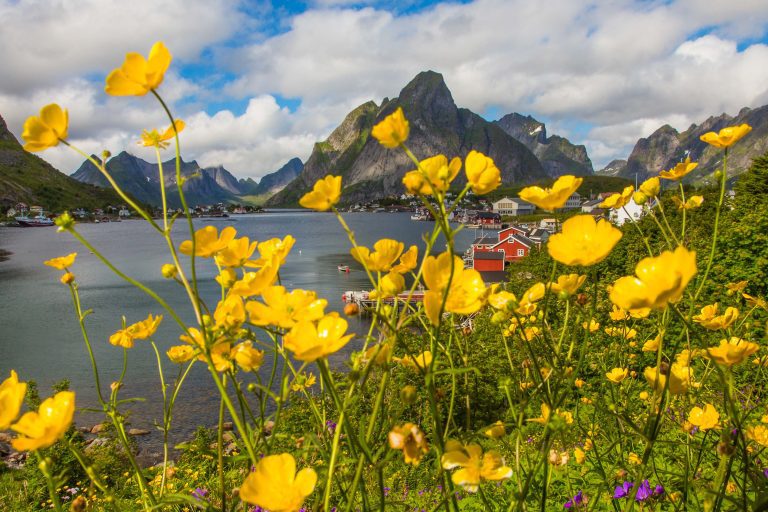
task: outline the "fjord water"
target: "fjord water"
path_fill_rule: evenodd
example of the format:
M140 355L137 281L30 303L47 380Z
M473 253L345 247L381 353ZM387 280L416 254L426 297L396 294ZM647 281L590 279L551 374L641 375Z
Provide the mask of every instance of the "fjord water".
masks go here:
M0 227L0 248L13 252L8 261L0 262L0 381L14 368L22 380L36 380L44 397L50 395L50 384L68 378L77 396L77 408L98 407L93 375L67 287L59 283L60 271L42 265L44 260L77 251L78 257L73 269L78 281L83 309L92 311L85 320L100 370L102 391L109 396L109 384L121 375L123 349L108 344L108 336L120 328L123 314L129 324L145 318L149 313L165 315L155 338L169 383L175 378L178 368L165 357L166 348L179 343L180 329L153 299L117 276L67 233L58 233L53 228L25 229ZM297 240L281 272L282 284L289 289L298 288L313 290L328 301L327 311L342 311L341 294L347 290L371 289L367 277L349 254L349 240L333 215L303 211L278 211L254 215L234 216L231 220L195 220L195 230L209 223L221 229L229 225L237 229L238 235L261 241L290 234ZM161 277L161 264L171 262L164 240L143 221L133 220L119 223L77 224L77 230L123 272L152 288L176 310L185 322L194 323L194 317L182 287ZM148 341L138 341L128 352L128 368L121 396L146 398L131 405L130 427L152 430L155 422L162 422L162 401L156 357ZM218 408L218 394L203 364L196 364L183 387L174 416L173 438L177 440L187 438L197 425L215 425ZM349 213L344 215L359 244L370 247L379 238L392 238L419 246L420 258L424 249L423 235L431 231L434 223L412 221L407 213ZM212 260L198 260L199 292L212 310L220 294ZM476 233L464 229L456 236L457 251L463 251ZM330 362L339 367L348 352L360 349L361 340L354 340ZM189 238L186 221L181 219L173 229L176 243ZM369 327L364 319L351 318L349 330L362 335ZM82 411L75 420L81 425L91 425L103 417ZM145 443L156 448L159 437L156 430ZM351 264L351 273L338 272L337 264ZM444 250L442 238L434 248Z

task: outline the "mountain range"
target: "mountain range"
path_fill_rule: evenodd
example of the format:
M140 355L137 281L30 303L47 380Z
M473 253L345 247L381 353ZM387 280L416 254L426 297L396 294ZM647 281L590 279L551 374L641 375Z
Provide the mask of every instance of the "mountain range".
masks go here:
M687 157L699 164L696 172L691 174L688 180L698 184L708 183L713 172L722 167L722 150L715 148L700 140L700 136L711 131L717 132L724 127L747 123L752 127L752 131L730 149L728 157L728 175L733 177L747 170L751 164L751 160L768 152L768 105L753 109L744 108L735 117L726 114L710 117L700 124L692 124L687 130L680 132L668 125L661 126L649 136L638 141L626 161L615 160L597 173L602 175L624 177L641 181L673 166Z

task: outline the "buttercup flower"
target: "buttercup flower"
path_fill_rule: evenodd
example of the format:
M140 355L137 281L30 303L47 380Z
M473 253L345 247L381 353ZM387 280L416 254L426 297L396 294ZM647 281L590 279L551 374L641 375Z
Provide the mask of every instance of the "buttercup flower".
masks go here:
M299 392L312 386L316 383L316 378L314 374L310 373L308 375L304 373L300 373L295 377L294 381L291 385L291 390L295 392Z
M0 384L0 431L7 430L11 424L19 414L26 393L27 383L19 382L17 373L11 369L9 377Z
M594 320L590 320L589 324L585 321L582 325L583 328L588 330L592 333L596 332L600 328L600 324Z
M624 188L622 192L613 194L604 200L599 206L602 208L609 208L618 210L628 204L633 195L634 187L630 185Z
M637 331L627 326L622 326L620 327L609 327L605 328L605 332L610 336L615 336L623 338L628 340L636 337Z
M328 175L316 182L312 190L300 198L299 203L302 207L319 211L328 211L339 202L341 196L342 184L342 180L341 176L336 176Z
M393 297L405 289L405 281L402 275L392 271L380 277L377 291L384 298Z
M320 319L317 325L309 321L302 321L296 324L283 338L285 348L293 352L296 359L310 362L338 351L352 338L353 334L345 335L348 324L346 320L333 313Z
M195 350L192 346L188 345L182 345L178 346L173 346L167 351L167 355L171 361L178 364L186 362L192 359L195 354Z
M169 141L175 137L176 133L180 133L185 127L185 122L177 118L161 135L156 128L150 131L144 130L141 136L141 141L137 143L145 147L156 147L160 149L164 149L168 147Z
M195 243L195 256L204 258L211 257L226 247L234 238L236 234L236 230L230 226L223 229L220 236L216 227L210 225L195 231L194 235ZM179 249L184 255L192 255L192 241L186 240L179 245Z
M655 352L658 350L659 344L661 340L661 335L658 335L654 338L646 341L643 346L642 349L643 352Z
M644 371L644 376L649 384L657 393L661 393L666 385L667 377L670 377L669 392L674 395L685 394L692 384L693 374L693 369L687 366L682 365L676 362L670 366L667 375L659 371L657 367L647 367Z
M178 272L178 268L173 264L163 264L161 268L161 273L164 278L168 279L172 279L176 276Z
M672 199L675 203L679 209L688 210L697 208L702 206L704 200L703 196L696 195L689 197L684 203L678 196L673 196Z
M622 232L613 226L606 220L602 219L598 222L590 215L577 215L566 220L563 224L562 232L551 236L546 246L551 257L557 261L569 266L579 265L584 266L591 266L605 259L622 236Z
M296 241L294 237L290 235L286 235L283 239L277 238L273 238L258 244L258 250L261 257L255 262L246 261L245 266L252 267L250 266L262 267L271 263L274 257L276 260L276 265L283 265Z
M135 323L112 334L109 339L110 344L126 348L132 348L134 344L134 340L142 340L151 337L156 331L163 317L161 314L154 317L150 313L146 319Z
M301 320L308 321L316 321L324 316L324 310L327 304L327 300L317 298L316 292L299 289L292 290L289 294L283 286L270 286L263 291L264 304L250 300L246 305L246 310L248 311L251 323L260 326L272 325L286 329L290 329Z
M413 356L408 355L402 358L394 358L393 360L408 368L415 370L426 370L431 364L433 357L431 351L425 351L420 354Z
M449 252L445 252L436 257L430 255L425 260L423 270L424 280L428 289L425 293L424 300L425 311L432 324L437 325L440 321L440 312L443 305L445 291L448 290L444 306L444 311L461 314L469 314L478 311L483 304L486 297L486 288L480 273L473 269L465 269L462 260L456 256L452 256Z
M234 359L237 363L244 371L249 372L259 368L263 362L264 352L261 350L253 348L252 342L250 340L239 343L232 351Z
M704 408L696 407L692 408L688 415L688 421L693 425L698 427L702 432L717 427L719 420L719 414L715 408L710 404L705 404Z
M55 104L49 104L42 108L39 116L31 116L26 119L23 127L22 138L25 142L24 147L25 151L35 152L56 146L68 136L68 111Z
M444 155L437 155L421 161L419 165L419 169L410 171L406 173L402 180L408 194L415 195L417 194L426 195L437 193L443 193L447 191L451 183L458 174L461 167L461 160L457 157L453 158L449 163L447 159Z
M679 246L674 252L665 251L657 257L648 257L641 260L636 267L636 276L622 277L614 283L610 293L610 299L613 303L626 310L645 308L660 309L665 307L670 302L677 302L682 296L684 290L690 280L696 274L696 253Z
M611 382L615 384L619 384L628 377L630 371L626 368L613 368L610 372L606 373L606 378Z
M471 186L473 193L477 195L481 195L486 194L496 189L501 183L501 177L499 169L496 167L492 159L479 152L472 150L465 159L465 170L468 182Z
M404 274L415 269L418 263L418 249L416 245L411 245L408 250L402 253L398 264L393 266L391 270L400 274Z
M768 427L761 425L757 425L746 428L746 437L752 440L765 447L768 447Z
M251 242L247 236L229 240L226 245L217 252L214 257L217 263L223 267L241 267L251 262L250 258L255 251L258 245L256 241Z
M571 274L558 276L557 282L549 283L549 287L552 292L556 294L564 294L568 296L572 296L586 280L586 275Z
M753 128L747 124L742 124L738 126L732 126L721 129L717 134L713 132L709 132L701 136L700 139L704 142L718 148L727 148L748 134Z
M453 473L452 480L455 484L461 486L468 492L476 492L482 480L498 481L510 478L512 474L512 469L505 466L502 457L496 452L492 450L487 452L483 455L483 449L478 445L473 443L465 445L455 440L449 440L445 446L445 452L441 459L443 469L450 470L460 466L461 469Z
M246 318L245 306L241 297L237 295L230 294L223 300L219 302L214 313L214 318L217 328L232 329L237 329L245 322Z
M45 261L44 264L51 267L55 268L59 270L66 270L73 265L77 255L77 253L70 253L69 255L53 258Z
M380 239L373 246L375 252L371 252L368 248L363 246L355 247L350 250L351 255L360 263L373 272L377 272L382 271L387 272L391 270L392 266L402 253L404 248L404 244L395 240L389 239Z
M715 304L704 306L699 315L694 315L692 319L703 327L710 330L715 330L726 329L738 319L739 315L739 310L733 307L728 307L722 315L717 315L719 304L715 302Z
M239 490L239 497L246 502L269 510L273 512L297 512L301 507L304 501L313 491L317 480L317 473L311 468L304 468L297 473L295 458L286 452L278 455L270 455L261 459L256 466L254 471L249 473Z
M51 446L58 440L63 438L72 421L75 407L75 393L70 391L62 391L42 402L39 407L37 412L31 411L24 414L11 428L22 435L12 440L13 448L19 451L33 451Z
M412 423L405 423L404 425L395 427L388 433L388 440L390 448L403 451L404 461L407 464L417 465L428 451L428 444L425 436L418 426Z
M551 188L543 188L536 186L526 187L520 191L519 197L529 202L546 211L553 211L564 206L568 199L578 188L584 179L569 175L565 175L558 178L554 183Z
M723 339L718 347L711 348L707 349L707 353L708 357L721 365L729 367L741 363L748 357L758 351L759 345L742 339L737 337L731 337L729 340Z
M119 96L142 96L159 87L164 79L164 75L170 65L172 57L168 50L162 42L156 42L152 47L146 60L142 55L133 52L126 54L126 58L121 67L114 70L107 76L105 91L108 95Z
M653 198L657 197L660 191L660 179L657 177L653 177L644 181L639 187L638 191L642 193L649 198Z
M256 295L261 294L270 286L275 282L279 268L278 257L274 256L270 263L262 267L256 272L246 272L241 279L233 283L228 295L236 295L244 297L250 297Z
M698 165L698 163L693 163L690 161L690 157L687 157L685 161L679 163L669 170L661 171L659 175L660 178L671 180L679 180L695 169Z
M395 148L407 140L409 133L409 124L404 115L402 108L398 107L395 111L373 127L371 135L378 140L380 144L388 148Z
M506 435L506 431L504 425L501 421L498 421L492 425L484 431L484 434L489 437L495 439L503 437Z

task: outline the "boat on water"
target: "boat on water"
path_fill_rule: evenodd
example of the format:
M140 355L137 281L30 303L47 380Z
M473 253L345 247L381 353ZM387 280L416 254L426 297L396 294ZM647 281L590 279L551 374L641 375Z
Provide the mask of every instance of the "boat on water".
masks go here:
M340 272L350 273L350 269L349 265L337 265L337 270Z
M15 217L16 222L23 227L39 227L54 226L54 221L41 213L36 216L31 218L26 215Z

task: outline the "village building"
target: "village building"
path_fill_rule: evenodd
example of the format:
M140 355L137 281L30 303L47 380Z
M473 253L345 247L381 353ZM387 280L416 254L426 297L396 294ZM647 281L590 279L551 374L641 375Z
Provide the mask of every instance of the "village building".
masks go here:
M517 216L530 214L534 212L535 208L533 204L518 198L511 198L505 197L493 203L493 211L501 215Z
M581 208L582 200L581 195L574 191L569 197L564 205L562 209L565 210L570 210L577 209Z
M591 213L595 210L600 208L599 204L603 203L601 199L595 199L589 200L584 202L581 206L581 211L584 213Z

